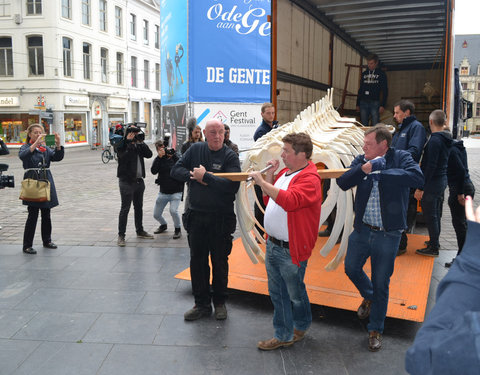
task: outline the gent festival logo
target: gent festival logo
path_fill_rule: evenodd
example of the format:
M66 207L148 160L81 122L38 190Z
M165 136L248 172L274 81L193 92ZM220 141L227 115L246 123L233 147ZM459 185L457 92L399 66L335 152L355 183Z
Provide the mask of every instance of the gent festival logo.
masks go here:
M214 1L217 2L207 10L207 18L212 21L217 22L216 27L220 29L234 29L239 35L247 35L257 32L261 36L269 36L271 31L271 25L269 21L261 22L266 19L266 10L259 7L254 7L253 0L244 0L244 6L248 6L248 10L244 11L240 10L237 5L233 5L230 9L225 8L222 3ZM256 2L264 2L261 0L256 0Z

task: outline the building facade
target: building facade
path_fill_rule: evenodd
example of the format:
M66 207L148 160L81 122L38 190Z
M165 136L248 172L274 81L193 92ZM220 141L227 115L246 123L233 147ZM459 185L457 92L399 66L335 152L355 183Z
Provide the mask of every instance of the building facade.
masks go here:
M19 145L24 142L28 125L41 121L50 133L54 131L59 133L67 146L82 145L106 145L108 141L108 128L120 122L146 122L146 140L154 140L160 121L160 56L159 35L160 13L158 3L154 0L5 0L0 3L0 78L2 82L0 89L0 135L10 145Z
M480 35L456 35L455 39L455 65L459 70L459 78L462 89L462 97L473 103L473 109L472 113L473 117L464 122L465 129L471 133L480 133Z

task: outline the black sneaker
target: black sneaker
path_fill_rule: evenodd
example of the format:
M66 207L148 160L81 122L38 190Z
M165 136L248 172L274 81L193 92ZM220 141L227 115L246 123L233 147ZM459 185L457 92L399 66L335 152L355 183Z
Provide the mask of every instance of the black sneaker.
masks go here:
M151 234L150 234L143 230L144 231L137 232L137 237L139 238L150 239L154 239L154 236Z
M165 232L167 229L167 224L162 224L164 225L160 225L157 230L154 231L154 234L159 234Z
M184 315L184 319L187 321L192 321L197 320L203 317L207 317L211 315L212 311L212 310L211 306L199 306L195 305L192 309L188 310Z
M450 262L446 262L445 265L446 268L450 268L454 262L455 260L455 258L453 258Z
M227 310L225 304L218 304L216 305L215 306L215 311L214 313L216 320L225 320L227 317Z
M425 248L416 250L416 253L420 255L428 256L433 257L438 257L439 253L439 250L437 249L432 248L429 246L428 246Z
M117 241L117 245L120 247L125 247L126 245L125 239L125 235L119 235Z
M181 233L181 228L175 228L175 233L174 231L173 239L177 239L181 238L182 234Z

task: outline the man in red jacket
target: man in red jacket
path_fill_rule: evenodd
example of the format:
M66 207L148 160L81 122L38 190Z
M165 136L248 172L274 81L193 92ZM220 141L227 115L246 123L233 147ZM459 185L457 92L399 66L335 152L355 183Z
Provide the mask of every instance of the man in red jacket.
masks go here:
M268 289L274 308L273 322L275 333L273 338L257 343L260 350L272 350L288 346L303 339L312 321L310 304L304 282L304 278L307 262L315 245L318 234L322 197L321 181L315 165L309 160L312 154L313 146L310 138L306 133L287 134L282 140L284 144L281 157L286 167L279 172L274 183L274 173L280 165L279 160L272 160L266 164L274 166L266 172L265 180L259 172L249 174L262 189L267 204L264 223L268 235L266 257L265 261L268 279Z

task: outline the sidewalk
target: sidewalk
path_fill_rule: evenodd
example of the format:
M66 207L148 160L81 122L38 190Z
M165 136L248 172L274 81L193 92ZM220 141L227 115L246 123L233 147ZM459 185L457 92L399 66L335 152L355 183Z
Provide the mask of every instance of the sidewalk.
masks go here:
M101 150L67 149L65 159L51 166L61 205L52 210L53 240L60 247L56 250L42 249L38 224L34 246L39 253L34 257L21 253L23 230L27 214L18 197L23 173L16 151L0 160L11 166L6 174L15 174L16 188L0 190L0 281L0 374L143 374L353 374L404 374L404 354L413 341L420 324L387 318L382 351L372 354L366 348L367 334L365 323L359 320L353 312L317 306L312 307L314 320L305 340L289 348L272 352L261 352L256 347L256 341L272 337L272 308L268 297L232 290L227 306L229 315L227 321L216 321L213 316L196 322L184 322L183 313L193 306L190 283L175 279L174 275L189 266L189 252L185 232L180 240L172 240L173 226L167 209L168 232L155 236L154 240L137 239L131 212L127 229L127 248L116 247L118 214L120 203L115 160L105 165L100 161ZM437 284L447 271L442 265L456 254L456 241L446 203L442 220L441 255L435 261L429 303L431 309ZM151 233L159 225L153 218L153 208L158 189L149 171L152 159L146 162L147 173L144 203L144 228ZM480 186L480 140L467 140L471 175L476 186ZM418 227L416 233L426 233L425 227Z

